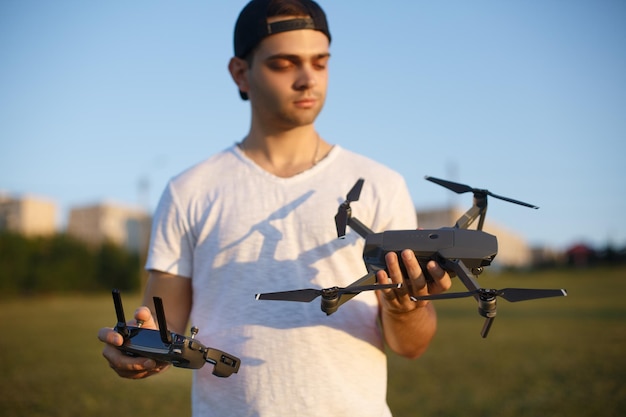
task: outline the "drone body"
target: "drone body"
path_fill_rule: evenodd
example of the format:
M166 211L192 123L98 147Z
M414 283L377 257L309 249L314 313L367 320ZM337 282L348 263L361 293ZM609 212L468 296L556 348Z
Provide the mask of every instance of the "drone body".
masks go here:
M467 268L474 269L490 265L497 253L498 246L496 237L483 231L451 228L443 228L439 229L428 229L389 231L374 233L365 236L365 248L362 256L369 272L386 268L385 254L389 252L399 252L406 249L412 250L423 269L428 261L441 258L461 260Z

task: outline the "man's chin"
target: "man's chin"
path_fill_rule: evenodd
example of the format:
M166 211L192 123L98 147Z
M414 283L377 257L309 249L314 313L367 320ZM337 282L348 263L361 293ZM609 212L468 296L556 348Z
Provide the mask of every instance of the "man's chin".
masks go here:
M282 118L285 123L294 127L300 127L313 124L317 118L321 110L319 107L314 109L298 109L298 111L292 112L283 116Z

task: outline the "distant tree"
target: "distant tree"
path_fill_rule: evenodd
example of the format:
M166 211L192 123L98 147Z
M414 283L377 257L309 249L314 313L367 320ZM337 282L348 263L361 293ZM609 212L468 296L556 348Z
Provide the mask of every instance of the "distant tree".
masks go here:
M20 292L22 287L27 286L27 282L33 281L32 270L29 266L31 257L32 247L32 243L20 236L15 234L4 232L0 234L0 290L1 294Z
M105 243L98 249L97 258L96 279L100 287L111 289L115 288L128 290L138 288L140 284L140 263L139 256L135 253L131 253L121 249L120 247L111 243Z
M80 291L109 290L114 287L122 289L137 289L140 285L140 264L139 256L113 244L108 244L94 248L72 237L62 234L46 237L27 237L2 231L0 235L0 294L29 294L62 291Z
M626 247L619 247L615 245L612 241L608 241L606 245L602 249L598 251L598 257L600 262L606 265L617 265L626 263Z

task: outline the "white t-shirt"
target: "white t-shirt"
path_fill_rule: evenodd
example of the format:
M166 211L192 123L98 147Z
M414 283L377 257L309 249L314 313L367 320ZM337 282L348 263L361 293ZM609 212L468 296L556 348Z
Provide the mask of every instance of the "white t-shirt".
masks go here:
M321 311L319 298L310 303L255 300L255 293L349 285L366 273L362 257L364 240L348 227L345 239L337 239L334 217L349 191L359 178L365 179L360 199L351 205L353 216L376 232L394 229L416 229L415 210L404 180L398 173L376 162L337 146L321 161L309 170L289 178L279 178L265 171L245 156L237 146L232 146L173 178L165 189L155 215L147 268L192 278L193 298L190 324L199 327L198 341L239 357L242 361L239 372L227 378L213 377L211 364L194 373L192 404L194 416L338 416L381 417L391 415L386 402L387 371L381 331L378 325L378 304L374 292L364 292L342 305L337 312L328 316Z

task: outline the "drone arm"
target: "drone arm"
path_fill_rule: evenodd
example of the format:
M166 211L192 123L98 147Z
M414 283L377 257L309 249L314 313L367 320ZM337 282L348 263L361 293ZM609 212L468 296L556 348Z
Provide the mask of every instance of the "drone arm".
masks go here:
M354 230L362 237L365 238L369 235L374 233L373 231L366 226L359 220L357 218L351 217L350 217L348 221L348 225Z
M459 260L444 259L438 261L442 267L446 270L455 272L458 276L467 289L471 292L476 291L481 288L477 281L471 276L467 273L465 269L462 265ZM477 294L474 298L478 298Z
M346 288L368 285L372 285L376 283L376 272L374 271L365 275L354 282L347 287ZM358 294L351 294L348 293L340 295L340 296L336 304L332 307L335 307L327 311L323 309L327 314L328 316L337 310L337 308Z
M484 218L486 211L486 206L482 208L476 205L474 205L463 214L457 221L454 227L461 229L468 229L471 224L476 220L476 218L480 217L479 223L477 229L481 231L484 222Z
M477 226L477 230L483 230L486 214L486 207L485 207L480 210L480 212L479 221Z

